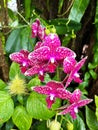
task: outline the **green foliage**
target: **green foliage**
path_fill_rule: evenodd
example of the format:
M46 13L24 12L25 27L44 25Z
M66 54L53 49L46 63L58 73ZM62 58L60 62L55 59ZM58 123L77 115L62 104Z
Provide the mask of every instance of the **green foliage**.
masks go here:
M97 130L98 128L98 122L96 118L95 114L91 109L86 106L86 121L88 126L90 130Z
M95 100L96 110L95 115L96 113L97 120L98 122L98 96L96 94L95 96Z
M26 106L28 113L33 117L31 118L46 120L52 117L56 114L55 109L59 107L61 102L60 101L59 99L57 100L56 101L55 105L54 103L52 109L49 110L46 105L46 99L45 101L46 97L47 96L39 94L35 92L32 92L28 98Z
M13 113L14 109L14 105L13 101L8 93L4 91L0 91L0 124L1 124L9 120Z
M19 51L22 49L26 49L30 51L33 50L34 42L35 44L35 39L31 39L31 34L30 27L26 26L28 27L23 28L25 27L19 28L18 26L18 28L13 30L9 36L6 42L6 44L5 48L7 53L11 53Z
M4 81L0 79L0 90L1 90L5 89L6 85L6 83Z
M31 8L31 0L25 0L25 16L26 18L30 18Z
M12 80L14 78L15 78L16 75L19 75L20 77L24 77L21 73L20 69L19 64L18 64L14 62L13 61L10 67L9 75L9 79Z
M28 130L29 130L30 126L31 126L32 120L31 116L27 113L26 109L22 106L17 106L14 111L13 116L12 114L12 119L14 123L20 130L25 130L23 129Z
M89 3L89 0L83 1L85 0L74 0L74 2L71 10L69 15L69 19L72 20L77 21L75 22L80 22L82 17L83 17L84 14L87 7Z

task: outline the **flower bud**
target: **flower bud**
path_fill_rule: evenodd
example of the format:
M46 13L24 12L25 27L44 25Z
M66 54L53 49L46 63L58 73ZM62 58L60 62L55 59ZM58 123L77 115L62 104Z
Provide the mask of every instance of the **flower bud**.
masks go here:
M73 130L74 127L72 123L70 122L68 122L67 125L67 130Z
M50 30L48 29L45 30L46 35L50 34Z
M61 126L61 125L58 121L54 120L50 123L49 129L50 127L50 130L60 130Z

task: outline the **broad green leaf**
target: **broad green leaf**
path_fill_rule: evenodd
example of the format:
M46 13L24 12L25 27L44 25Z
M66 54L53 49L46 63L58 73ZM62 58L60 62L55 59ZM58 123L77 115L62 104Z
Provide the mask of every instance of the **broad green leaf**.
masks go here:
M82 118L78 115L77 114L77 119L73 121L75 122L73 123L74 125L74 129L72 130L86 130L84 122Z
M19 129L20 130L29 130L29 129L31 126L32 120L31 116L27 113L26 109L22 106L17 106L14 111L13 116L12 114L12 119L14 123Z
M9 36L6 42L6 44L5 48L7 53L12 53L16 51L19 51L21 47L20 40L20 35L21 29L15 29L17 30L13 30Z
M12 31L8 38L6 42L6 44L5 48L7 53L11 53L19 51L22 49L26 49L30 51L32 51L34 45L33 44L35 43L35 39L32 39L31 36L31 30L29 26L21 28L17 27L20 29L16 29Z
M2 90L6 87L6 83L2 80L0 78L0 90Z
M11 80L17 75L21 76L19 77L23 77L25 76L21 74L19 64L18 64L14 62L13 61L10 67L9 76L10 80Z
M61 102L59 101L61 100L57 99L55 104L53 104L52 109L49 110L47 107L46 102L46 96L41 94L35 93L37 92L32 92L29 97L27 101L26 107L28 112L32 117L32 118L46 120L54 116L56 113L55 109L59 107Z
M86 122L90 130L98 130L98 122L94 112L89 108L86 106Z
M25 16L27 19L30 18L30 14L31 10L30 11L31 7L31 0L25 0Z
M89 69L93 69L97 67L97 64L95 64L89 63L88 66Z
M96 113L97 120L98 122L98 96L96 94L95 96L95 100L96 110L95 115Z
M89 0L84 0L86 1L82 0L74 0L74 2L71 10L69 15L69 19L72 20L77 21L75 22L80 22L82 17L84 14L87 7L89 3Z
M9 120L13 113L14 109L14 105L13 101L8 93L3 91L0 91L0 124L5 122Z
M31 88L31 87L41 85L41 82L39 78L37 77L35 77L31 79L28 84L28 87Z

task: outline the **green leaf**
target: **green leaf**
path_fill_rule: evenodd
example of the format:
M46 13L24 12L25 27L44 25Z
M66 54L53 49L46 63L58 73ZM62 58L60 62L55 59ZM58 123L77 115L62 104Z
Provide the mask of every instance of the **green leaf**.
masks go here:
M88 126L90 130L98 130L98 122L94 112L89 108L86 106L86 121Z
M89 63L88 66L89 69L93 69L97 67L97 64L95 64Z
M90 70L89 72L94 80L95 79L97 78L97 74L94 70Z
M96 110L95 114L97 118L97 122L98 120L98 96L96 94L95 96L95 100Z
M17 106L14 111L12 118L12 119L14 123L19 129L20 130L29 130L29 129L31 126L32 120L31 116L27 113L26 109L22 106Z
M9 76L10 81L11 80L17 75L21 76L19 77L24 77L24 75L22 75L20 69L19 64L18 64L14 62L13 61L10 67Z
M82 0L75 0L73 4L72 8L69 15L69 19L72 20L77 21L75 22L80 22L82 17L84 14L87 7L89 3L89 0L84 0L86 1Z
M12 53L16 51L19 51L21 47L20 40L20 35L21 29L15 29L17 30L13 30L9 36L6 42L6 44L5 48L7 53Z
M5 122L9 120L13 113L14 109L14 105L13 101L8 93L3 91L0 91L0 124Z
M86 72L84 76L84 80L86 81L89 80L90 76L89 72Z
M74 125L74 129L72 130L86 130L84 122L82 118L78 115L77 114L77 119L73 121L75 122L73 123Z
M22 49L27 49L28 51L32 51L33 47L34 42L35 44L35 39L33 39L29 36L31 36L31 30L29 26L26 26L28 27L16 29L12 31L8 38L6 42L6 44L5 48L7 53L11 53L20 51Z
M28 86L30 89L32 86L36 86L41 85L41 82L39 78L38 77L34 77L36 78L33 78L29 81Z
M6 83L2 80L0 78L0 90L2 90L6 87Z
M64 18L59 18L55 19L49 20L49 24L54 25L56 29L57 34L61 35L64 34L68 33L72 33L72 30L76 31L80 29L81 25L80 23L70 20L70 22L68 19Z
M46 103L46 96L41 94L35 93L37 92L32 92L29 97L27 101L26 107L28 112L32 117L33 118L37 119L41 119L46 120L54 116L56 113L55 109L59 107L61 102L59 101L61 100L57 99L55 104L53 104L52 109L48 109Z

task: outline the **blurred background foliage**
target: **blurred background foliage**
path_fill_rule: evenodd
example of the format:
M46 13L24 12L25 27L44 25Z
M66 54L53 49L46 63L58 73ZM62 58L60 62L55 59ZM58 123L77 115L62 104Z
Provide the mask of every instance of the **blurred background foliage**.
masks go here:
M63 45L68 47L75 51L77 55L76 59L79 61L82 57L88 56L88 58L85 65L80 72L83 79L83 83L79 85L75 83L71 84L71 89L79 88L83 93L84 95L94 99L93 103L89 107L86 107L84 117L83 119L81 112L79 113L78 118L73 122L69 117L69 121L73 123L74 127L74 130L88 130L88 129L93 130L98 130L98 96L97 98L98 92L98 1L96 0L37 0L16 0L10 4L11 0L0 0L0 91L0 106L0 126L2 130L9 130L14 127L23 130L29 130L27 129L36 130L49 130L46 126L46 122L45 120L49 119L55 115L55 113L50 111L45 107L45 103L43 100L44 96L40 97L42 101L37 104L35 103L38 98L39 94L31 93L29 97L25 97L18 96L17 99L14 97L12 102L12 100L9 94L7 94L6 86L8 86L8 81L15 77L18 72L21 78L25 79L25 77L20 74L18 66L15 64L11 65L11 61L9 59L9 54L20 50L21 49L26 49L32 51L36 43L37 39L35 38L31 39L31 26L32 22L34 22L36 18L39 18L43 25L47 28L52 32L55 27L57 35L59 35ZM39 85L40 83L37 77L32 78L27 85L29 89L33 85ZM73 129L67 127L67 120L68 116L62 117L63 122L62 129L73 130ZM42 112L42 116L36 114L38 111L33 107L37 107L38 110ZM60 102L59 99L53 107L59 106ZM49 74L46 78L46 82L50 80ZM4 114L7 110L9 114L2 115L2 110ZM33 121L33 126L32 123L32 118L39 119ZM63 78L63 74L61 72L61 78ZM14 110L13 104L14 100L15 106ZM23 105L26 100L27 104ZM4 110L6 104L7 108ZM39 104L42 105L39 108ZM14 114L11 113L14 111ZM28 81L28 77L26 80ZM1 91L4 90L5 92ZM32 107L32 109L29 108ZM84 114L84 108L83 110Z

